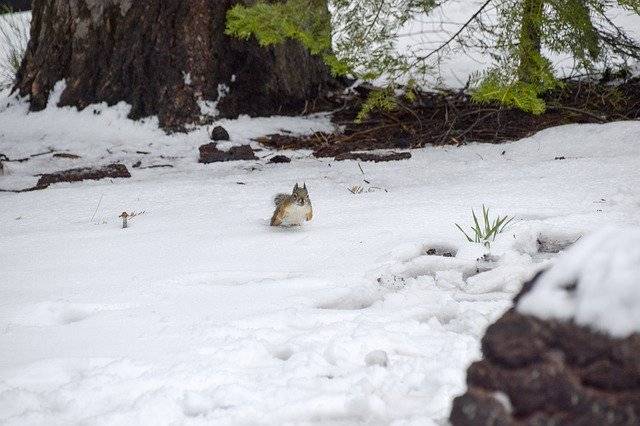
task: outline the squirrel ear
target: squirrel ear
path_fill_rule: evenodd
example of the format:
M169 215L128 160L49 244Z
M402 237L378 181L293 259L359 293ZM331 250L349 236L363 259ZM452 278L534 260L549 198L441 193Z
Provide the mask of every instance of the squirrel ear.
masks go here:
M305 189L307 189L306 185L306 181L304 184L303 182L303 189L307 190Z
M293 191L294 189L294 191L298 190L299 187L297 183L294 185Z

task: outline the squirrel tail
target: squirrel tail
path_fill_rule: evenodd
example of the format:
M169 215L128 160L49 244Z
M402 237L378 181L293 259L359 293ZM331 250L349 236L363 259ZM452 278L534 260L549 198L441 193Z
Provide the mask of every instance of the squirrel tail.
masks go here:
M285 200L289 197L289 195L284 193L279 193L274 196L274 202L275 206L278 206Z

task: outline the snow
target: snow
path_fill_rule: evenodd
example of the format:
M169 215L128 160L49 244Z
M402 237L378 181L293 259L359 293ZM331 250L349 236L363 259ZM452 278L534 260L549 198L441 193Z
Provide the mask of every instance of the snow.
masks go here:
M396 46L399 52L411 55L425 55L443 44L467 22L485 2L485 0L449 0L441 3L428 15L418 15L407 23L398 33ZM480 73L488 70L494 63L494 58L488 53L475 46L475 40L470 40L471 46L462 48L456 43L452 43L451 48L441 60L434 64L434 74L425 76L424 81L418 79L424 89L438 88L460 88L465 87L469 79L475 80ZM640 15L614 4L609 10L608 17L632 38L640 39ZM544 49L543 54L551 61L556 75L562 78L583 74L584 70L576 69L576 62L569 54L560 54ZM496 8L490 4L482 14L487 22L496 22ZM630 67L640 69L640 62L631 60ZM378 79L377 83L384 83L385 77ZM468 38L469 33L463 31L462 35ZM604 68L603 64L597 64L596 68Z
M564 258L555 254L579 239L576 250L589 239L584 236L608 223L627 227L626 237L600 247L618 255L610 266L622 261L622 244L630 243L640 224L640 122L562 126L513 143L424 148L412 151L412 160L374 164L313 158L308 151L288 151L292 164L266 164L273 152L262 148L256 161L205 165L197 163L198 146L208 142L208 129L200 126L189 133L167 135L158 129L156 117L134 122L127 119L129 105L93 105L82 111L53 107L64 86L58 84L45 111L29 113L27 103L0 95L0 152L12 159L30 158L22 162L5 162L0 189L33 187L39 173L119 162L128 165L132 178L53 185L46 190L18 194L0 193L0 424L359 424L433 425L446 423L453 397L464 391L466 366L480 356L480 340L487 326L505 311L524 281L556 261L559 266L549 272L564 277ZM299 134L333 130L327 114L218 121L232 136L223 148L246 143L261 149L251 138L284 131ZM269 228L273 193L289 190L295 182L307 182L314 210L314 219L297 228ZM516 219L489 249L466 242L453 223L470 224L470 209L484 204L498 215L514 215ZM625 292L607 294L595 307L566 303L587 321L616 322L637 305L628 305L607 320L600 309L637 299L637 291L623 285ZM442 64L448 85L463 85L475 59L465 56ZM143 212L121 230L120 212ZM53 158L51 151L81 155L79 159ZM202 102L202 113L215 113L215 102ZM623 282L622 268L610 277ZM168 164L173 168L143 169L148 166ZM362 187L355 195L347 188Z
M12 86L14 70L11 59L17 51L25 50L29 39L29 29L31 17L31 12L23 12L21 13L4 14L0 13L0 90ZM5 7L4 3L0 8Z
M386 368L389 362L388 356L386 352L381 350L377 350L369 353L365 356L365 361L366 365L370 366L375 365Z
M288 151L292 164L266 164L273 152L262 149L258 161L203 165L197 163L198 146L209 141L204 127L187 134L164 135L153 118L138 123L126 119L127 105L96 105L79 112L69 107L29 113L24 102L4 99L0 101L0 152L11 158L29 157L29 161L4 163L9 173L0 177L0 189L32 186L38 173L74 167L122 162L130 168L132 178L54 185L45 190L18 194L0 193L0 348L0 423L7 424L211 424L442 424L448 416L452 398L464 390L466 366L480 356L479 341L488 325L502 314L523 282L556 259L554 252L607 223L636 227L640 224L639 122L565 126L547 130L520 141L499 145L481 144L413 150L413 158L402 162L371 164L313 158L308 151ZM297 134L332 129L326 114L304 117L221 120L235 144L252 143L251 138L285 129ZM315 210L313 220L298 228L269 228L273 195L305 181ZM517 217L489 249L467 242L452 223L469 224L471 210L484 204L497 214ZM81 155L80 159L53 158L51 153L30 158L49 149ZM120 212L145 211L121 230ZM144 165L168 163L174 168L144 169L130 167L139 160ZM366 190L354 195L347 189L358 185ZM431 248L454 257L426 254Z
M74 167L87 166L112 162L123 162L130 165L140 160L143 167L171 163L180 168L203 169L197 162L198 155L197 146L208 142L209 127L199 127L186 134L167 135L158 128L158 121L156 117L135 121L126 119L131 107L123 102L113 107L102 104L93 105L79 112L73 107L55 108L56 104L64 88L64 83L60 82L56 86L45 113L29 113L27 103L0 95L0 136L2 143L2 153L14 159L48 151L51 147L63 152L81 154L82 159L51 163L49 156L34 157L27 163L5 163L8 173L0 188L7 189L17 189L33 186L37 180L33 172L44 173L59 170L61 166ZM302 119L293 117L271 117L250 119L247 115L235 120L219 120L216 124L224 126L234 141L245 144L249 139L271 133L289 132L293 134L310 133L317 131L330 131L334 129L327 114L315 114ZM228 149L232 144L223 147Z
M543 274L532 291L523 297L517 308L520 312L547 319L574 320L577 324L588 326L616 337L625 337L630 334L640 332L640 291L638 285L640 281L640 229L635 227L631 228L608 227L582 239L556 261L551 269Z

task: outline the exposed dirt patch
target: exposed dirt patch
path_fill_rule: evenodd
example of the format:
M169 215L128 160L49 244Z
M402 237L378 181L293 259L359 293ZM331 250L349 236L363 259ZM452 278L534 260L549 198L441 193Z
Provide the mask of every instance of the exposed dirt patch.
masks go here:
M378 153L355 152L351 152L347 153L343 153L335 156L335 160L339 161L350 160L356 160L368 162L381 162L396 161L411 158L411 153L407 152L394 152L384 153L376 154Z
M55 173L43 174L38 181L35 188L43 189L54 183L65 182L74 182L86 180L98 180L106 178L129 178L131 176L125 165L121 164L112 164L98 168L94 168L88 167L71 169Z
M400 100L400 106L393 112L374 113L365 121L359 124L354 121L361 106L371 90L372 86L359 86L354 93L342 97L343 107L333 114L334 123L343 127L343 131L335 134L317 133L308 136L272 135L256 139L259 143L274 149L312 149L316 157L333 157L349 152L383 149L403 149L423 147L429 145L463 145L469 142L497 143L521 139L546 128L573 123L604 123L614 121L640 119L640 78L634 78L616 86L601 83L579 82L566 82L565 87L550 93L545 97L548 107L546 112L538 116L493 104L478 104L471 101L470 95L462 91L420 92L413 103Z
M62 182L76 182L86 180L98 180L106 178L127 178L132 177L125 165L116 163L105 166L95 168L91 167L75 168L53 173L42 174L34 187L17 190L12 190L0 189L0 192L10 192L15 193L28 192L38 190L45 189L52 184Z
M79 155L68 153L54 153L53 156L55 158L74 159L79 159L82 157Z

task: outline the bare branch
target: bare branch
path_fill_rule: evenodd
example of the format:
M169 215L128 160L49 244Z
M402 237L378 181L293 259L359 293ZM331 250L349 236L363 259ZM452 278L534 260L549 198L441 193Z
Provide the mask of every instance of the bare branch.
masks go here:
M455 33L446 41L437 48L426 55L421 57L417 57L415 61L424 61L428 59L445 48L459 36L483 11L493 0L487 0L459 29L456 33Z

